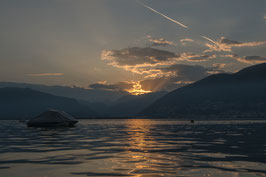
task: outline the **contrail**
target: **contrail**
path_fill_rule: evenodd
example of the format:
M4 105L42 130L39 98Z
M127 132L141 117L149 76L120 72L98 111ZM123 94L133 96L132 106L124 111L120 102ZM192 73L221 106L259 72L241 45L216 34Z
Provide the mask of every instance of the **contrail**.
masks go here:
M165 15L150 7L146 5L145 4L138 1L136 1L137 3L156 13L169 20L183 27L188 29L189 27L169 17ZM219 44L213 40L205 36L200 36L203 38L214 44L219 47Z
M183 27L188 29L189 27L171 18L165 15L150 7L142 3L137 1L137 3L139 3L141 5L154 12L171 21Z
M213 40L205 36L200 36L203 38L211 42L217 46L219 47L219 45Z

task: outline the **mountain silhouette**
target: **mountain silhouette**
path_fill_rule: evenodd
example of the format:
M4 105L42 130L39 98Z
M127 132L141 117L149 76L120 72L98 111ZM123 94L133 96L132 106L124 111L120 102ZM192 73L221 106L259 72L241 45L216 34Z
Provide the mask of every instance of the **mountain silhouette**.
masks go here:
M8 87L25 88L29 88L38 91L64 97L73 98L77 100L85 101L91 103L98 103L111 104L118 99L124 96L129 94L128 92L122 91L105 90L97 89L88 89L80 87L74 86L62 86L58 85L52 86L37 84L22 83L8 82L0 82L0 88Z
M112 105L106 109L106 114L110 117L133 117L137 116L139 112L150 105L158 99L166 94L168 92L162 91L158 92L148 93L147 94L139 95L127 95L123 97L122 97L118 100Z
M7 87L5 88L0 88L0 119L23 119L30 118L39 114L44 111L50 109L54 109L64 111L76 117L86 118L91 117L95 117L96 113L89 108L80 104L74 99L63 97L53 95L37 91L27 88L17 88Z
M217 74L209 76L201 80L173 91L158 100L140 113L141 116L150 117L161 117L185 119L190 118L197 119L217 119L224 118L222 119L241 118L266 118L266 63L264 63L245 68L234 74Z
M23 83L5 82L0 82L0 88L10 87L15 88L29 88L41 92L51 94L57 96L71 98L75 99L82 106L90 108L91 112L96 112L95 115L97 114L97 117L103 118L112 117L131 117L137 115L140 111L148 106L156 100L168 92L158 92L147 94L135 96L136 95L131 95L125 91L102 90L96 89L87 89L79 87L61 86L50 86L44 85Z

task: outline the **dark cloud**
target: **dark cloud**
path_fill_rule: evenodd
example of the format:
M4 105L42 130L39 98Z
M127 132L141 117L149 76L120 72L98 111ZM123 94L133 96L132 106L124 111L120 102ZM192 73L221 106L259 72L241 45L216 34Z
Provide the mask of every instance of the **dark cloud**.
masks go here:
M177 64L181 61L192 62L198 62L207 61L216 58L216 55L199 54L189 53L184 53L178 54L164 50L161 50L148 47L140 48L142 47L131 47L133 48L128 48L120 50L108 50L102 51L102 59L108 61L109 65L129 71L133 73L142 74L148 77L161 77L166 75L160 70L155 67L166 67Z
M233 45L237 45L242 44L240 42L233 40L228 39L224 37L221 37L219 43L224 44Z
M132 89L134 84L130 82L120 82L112 84L108 84L104 82L99 82L101 83L96 83L89 85L89 88L101 90L105 90L120 91L128 90Z
M130 47L132 48L128 48L120 50L106 50L102 52L102 59L104 60L108 60L112 62L111 65L116 66L124 66L145 65L149 66L150 65L158 65L175 59L179 57L179 55L175 54L175 53L163 50L156 49L148 47L140 48L142 47Z

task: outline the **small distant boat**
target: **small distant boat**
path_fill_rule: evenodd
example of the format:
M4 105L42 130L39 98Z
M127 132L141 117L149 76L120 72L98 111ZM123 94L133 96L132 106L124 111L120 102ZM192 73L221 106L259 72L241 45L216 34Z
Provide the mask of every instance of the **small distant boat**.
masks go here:
M18 121L21 123L25 123L26 121L27 120L22 120L24 119Z
M66 126L71 127L69 126L74 126L78 121L75 119L70 115L62 111L54 110L49 110L32 119L27 122L27 126L31 127L34 126L43 126L47 127L54 126Z
M196 122L194 120L190 120L191 124L192 123Z

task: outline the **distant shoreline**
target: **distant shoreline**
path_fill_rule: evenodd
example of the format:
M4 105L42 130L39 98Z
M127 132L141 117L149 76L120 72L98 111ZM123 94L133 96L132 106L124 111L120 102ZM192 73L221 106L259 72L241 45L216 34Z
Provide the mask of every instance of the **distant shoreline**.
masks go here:
M199 118L201 119L196 119L190 118L192 119L186 118L188 119L180 118L154 118L136 117L114 117L110 118L106 117L103 117L99 118L77 118L75 119L82 120L122 120L135 119L152 120L157 120L180 121L192 121L190 120L199 121L266 121L266 118L251 118L253 117L247 118L233 118L235 119L229 118L225 118L217 119L219 118L211 119L207 119ZM11 118L9 119L0 119L0 121L16 120L18 121L25 120L23 121L29 120L32 118L23 119Z

